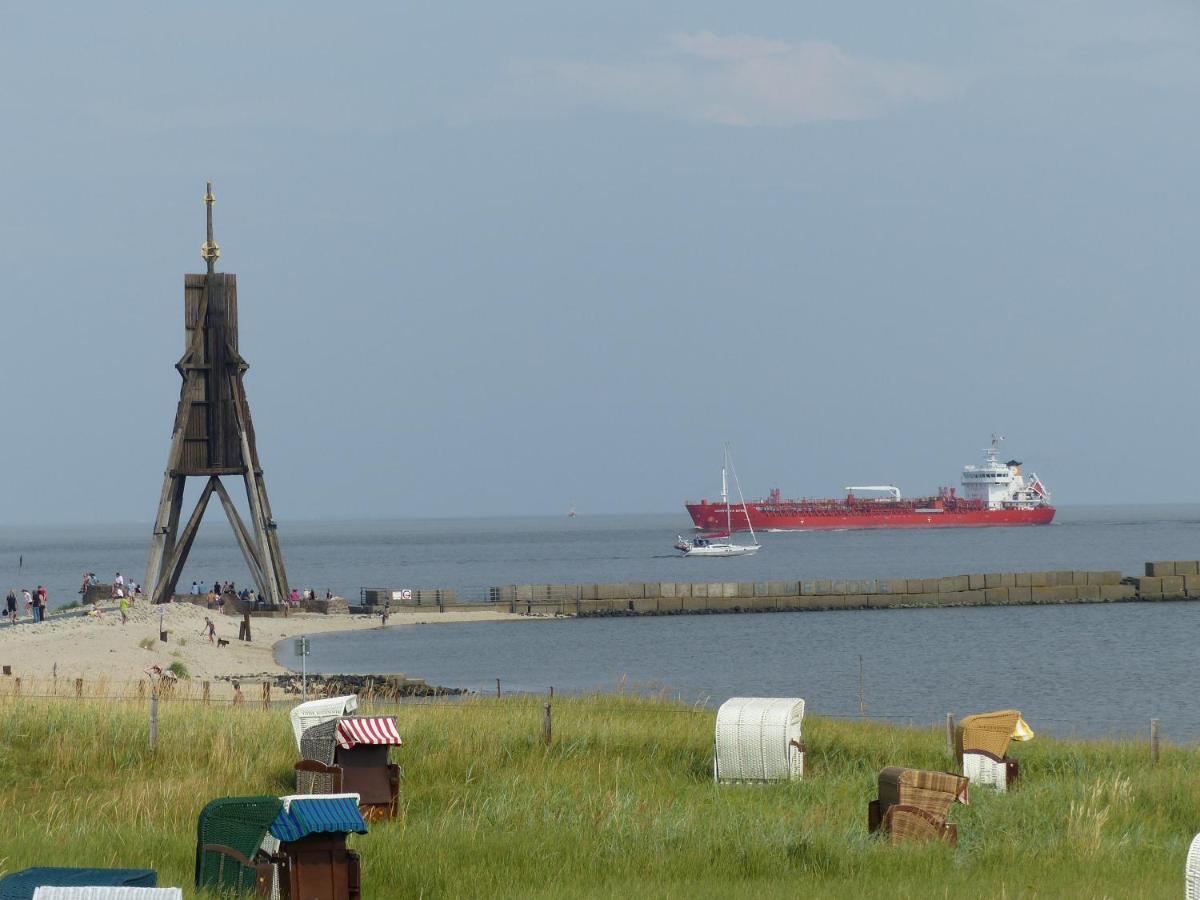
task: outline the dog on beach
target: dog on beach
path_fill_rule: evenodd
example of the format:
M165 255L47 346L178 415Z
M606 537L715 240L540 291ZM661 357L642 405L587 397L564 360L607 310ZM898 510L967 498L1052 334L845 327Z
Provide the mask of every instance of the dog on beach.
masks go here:
M220 638L217 638L217 647L223 647L229 645L229 640Z

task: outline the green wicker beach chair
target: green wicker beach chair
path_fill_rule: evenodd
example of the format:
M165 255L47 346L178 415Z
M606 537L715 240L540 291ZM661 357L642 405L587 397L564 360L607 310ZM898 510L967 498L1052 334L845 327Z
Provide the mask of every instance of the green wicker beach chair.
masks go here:
M218 798L207 804L201 812L198 820L195 883L198 888L210 888L227 895L269 897L273 878L272 861L259 851L270 826L282 808L282 803L278 797L250 797Z

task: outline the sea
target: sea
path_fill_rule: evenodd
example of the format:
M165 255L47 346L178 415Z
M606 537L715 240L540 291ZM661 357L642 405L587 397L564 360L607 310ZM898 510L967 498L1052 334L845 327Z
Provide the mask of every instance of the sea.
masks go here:
M1060 606L749 614L471 623L390 628L313 637L309 671L332 673L402 673L448 687L522 693L626 691L714 706L732 696L799 696L812 713L932 725L951 713L1018 707L1036 731L1093 737L1145 734L1153 717L1168 740L1200 740L1197 664L1200 603L1168 602ZM454 588L460 601L486 601L491 586L530 583L595 583L637 581L736 581L933 577L974 572L1109 568L1137 576L1149 560L1200 558L1200 504L1063 507L1051 526L924 531L852 531L759 534L763 548L756 556L722 559L682 558L671 549L677 535L691 531L687 514L280 522L279 534L292 587L334 591L354 602L363 588ZM13 587L47 586L52 608L75 600L85 570L108 582L116 572L142 580L151 530L149 524L0 527L0 578ZM222 519L203 525L180 584L249 580L239 552ZM301 668L290 641L276 648L281 663Z

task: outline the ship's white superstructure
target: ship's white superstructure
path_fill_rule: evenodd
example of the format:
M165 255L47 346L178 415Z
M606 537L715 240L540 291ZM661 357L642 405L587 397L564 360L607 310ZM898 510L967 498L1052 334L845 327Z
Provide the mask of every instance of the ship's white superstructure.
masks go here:
M981 501L990 509L1030 509L1049 504L1049 493L1035 473L1030 473L1027 480L1021 470L1021 463L1015 459L1004 463L999 460L999 444L1004 438L993 434L991 447L984 451L984 461L982 465L966 465L963 470L961 495L964 499Z

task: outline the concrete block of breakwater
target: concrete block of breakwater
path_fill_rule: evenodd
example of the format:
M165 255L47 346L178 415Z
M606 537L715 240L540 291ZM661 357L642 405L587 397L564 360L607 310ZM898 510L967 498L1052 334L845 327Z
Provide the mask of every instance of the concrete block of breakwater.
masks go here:
M630 604L631 610L636 613L644 614L647 613L655 613L659 611L659 602L658 598L643 598L626 601Z
M534 589L533 585L516 585L516 599L520 602L528 602L533 599Z
M986 573L982 576L984 581L983 587L986 589L993 589L1007 586L1002 583L1002 575L999 573Z
M1163 596L1167 598L1180 598L1184 596L1184 576L1175 575L1161 577L1162 589Z
M710 610L728 612L732 611L741 603L738 597L709 597L707 607Z
M918 594L923 592L923 579L908 579L906 582L906 593L913 594Z
M847 592L847 586L848 582L844 579L837 579L832 581L830 590L827 592L835 595L844 594Z
M1081 585L1075 587L1077 599L1082 602L1098 602L1101 598L1101 585Z
M1072 584L1076 586L1089 585L1089 573L1085 571L1076 571L1072 573Z
M580 592L580 599L585 601L598 599L598 586L595 584L579 584Z
M1139 600L1147 602L1160 602L1164 600L1164 595L1160 592L1150 592L1146 593L1139 593Z
M643 596L648 599L657 599L660 595L660 588L658 583L643 583L641 586L643 592Z
M768 583L759 582L754 584L754 596L759 597L766 597L771 596Z
M660 612L669 613L677 613L683 610L684 599L676 597L660 597L658 600L658 607Z
M674 598L677 596L676 585L675 583L658 583L658 596L662 598Z
M959 585L959 578L956 576L946 576L937 580L937 589L939 593L952 593L966 589L965 585L961 587Z
M1013 586L1022 587L1032 587L1032 573L1014 573L1015 582Z
M1194 575L1200 572L1200 564L1196 561L1175 561L1175 574L1184 576L1189 575Z
M1151 577L1158 577L1175 574L1175 565L1174 561L1155 561L1145 563L1145 575Z
M1007 588L1009 601L1010 604L1019 605L1027 605L1033 602L1032 594L1033 588L1026 586L1013 586Z
M981 573L976 574L968 574L968 588L973 590L978 589L984 589L986 586L986 576Z
M681 609L686 612L697 612L707 609L707 599L696 597L685 597L680 599Z
M755 587L753 582L744 582L737 585L737 596L741 598L753 598L755 595Z
M774 610L780 608L781 598L765 596L758 596L747 601L749 608L759 610Z
M728 582L721 585L721 596L725 598L739 598L739 584L735 582Z
M1031 587L1044 587L1051 586L1051 575L1047 572L1034 572L1029 574Z
M801 586L799 581L789 581L787 582L770 582L768 586L768 592L770 596L787 597L799 596L801 592Z
M1132 579L1137 590L1139 596L1155 593L1161 594L1163 576L1145 576Z
M1190 595L1194 592L1200 593L1200 575L1184 575L1185 589Z
M1031 602L1038 604L1049 604L1055 602L1054 592L1057 589L1043 585L1031 587Z
M985 598L985 602L989 605L1007 605L1009 602L1009 592L1008 588L998 587L990 588L984 590Z
M1016 573L1008 572L1006 573L1000 573L1000 587L1013 587L1017 585L1017 577Z
M1128 584L1117 584L1113 585L1101 585L1101 599L1105 601L1114 602L1131 600L1135 598L1137 593L1135 586Z
M921 579L921 593L936 593L940 590L939 585L940 579L937 578Z
M827 595L833 593L833 582L829 580L818 580L814 582L814 594L819 595Z
M691 583L675 583L675 597L688 598L692 596L692 587Z

